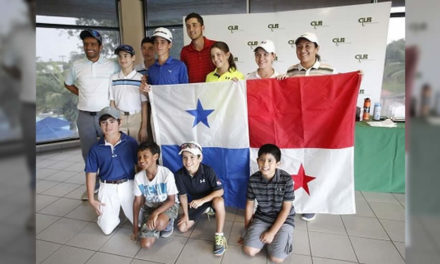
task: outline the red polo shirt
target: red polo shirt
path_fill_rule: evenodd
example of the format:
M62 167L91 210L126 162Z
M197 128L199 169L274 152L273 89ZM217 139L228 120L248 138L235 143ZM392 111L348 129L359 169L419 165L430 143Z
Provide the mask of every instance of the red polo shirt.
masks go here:
M210 50L211 46L216 42L208 39L204 36L204 48L200 51L195 50L191 43L183 47L181 51L180 57L181 61L183 61L187 67L188 71L189 81L191 83L201 82L205 82L206 75L211 72L216 68L212 63L210 54Z

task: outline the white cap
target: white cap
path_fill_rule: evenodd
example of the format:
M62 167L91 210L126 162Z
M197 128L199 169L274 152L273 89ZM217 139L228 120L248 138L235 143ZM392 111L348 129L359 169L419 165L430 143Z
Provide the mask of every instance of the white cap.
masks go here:
M311 42L317 43L315 44L318 46L319 46L318 39L316 35L316 34L309 32L305 32L307 33L304 33L296 39L295 44L297 44L297 42L301 39L305 39Z
M152 37L154 40L154 37L161 37L171 42L172 42L173 38L171 31L168 29L163 27L159 27L154 30Z
M262 40L259 45L254 49L254 53L258 48L261 48L265 50L266 52L271 53L275 53L275 47L274 43L270 40Z
M180 155L185 151L192 153L192 154L197 156L198 155L202 155L202 148L197 142L193 141L189 141L189 142L184 143L180 145L180 150L178 154Z

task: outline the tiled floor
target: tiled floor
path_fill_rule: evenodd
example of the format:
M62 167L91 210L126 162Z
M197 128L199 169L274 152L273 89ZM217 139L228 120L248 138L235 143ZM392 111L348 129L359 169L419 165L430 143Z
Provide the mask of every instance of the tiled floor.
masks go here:
M184 234L175 231L171 237L159 239L152 250L140 249L139 245L128 239L131 232L130 222L126 221L122 224L109 236L105 236L99 229L95 222L96 215L86 202L82 202L78 199L85 189L82 158L79 149L69 149L67 150L37 155L36 237L37 263L71 264L100 264L125 263L129 264L164 263L204 263L270 263L263 252L252 259L242 253L237 241L243 225L243 210L227 209L227 217L224 231L230 245L223 257L217 258L212 255L212 244L215 225L213 219L204 218L190 231ZM351 263L364 263L385 264L404 263L405 253L404 233L405 219L405 196L401 194L356 192L357 215L319 215L313 223L307 223L296 217L296 226L294 236L294 253L284 262L297 264L308 263L322 264Z

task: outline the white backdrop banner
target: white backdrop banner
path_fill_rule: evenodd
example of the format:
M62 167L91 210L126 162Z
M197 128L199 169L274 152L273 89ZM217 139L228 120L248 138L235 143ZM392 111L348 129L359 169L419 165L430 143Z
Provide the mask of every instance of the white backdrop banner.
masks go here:
M277 60L274 65L275 69L281 73L285 73L288 67L299 62L296 55L294 42L296 38L305 32L314 32L318 37L320 45L320 54L323 62L332 65L339 73L361 70L364 74L357 105L362 106L364 97L370 97L373 103L380 102L380 95L381 91L391 2L378 3L324 8L268 13L213 15L203 16L205 24L205 36L214 40L224 41L229 45L230 49L236 60L238 70L245 74L256 70L257 66L255 62L253 50L260 41L267 39L274 41L277 52ZM185 46L190 42L188 36L183 33Z

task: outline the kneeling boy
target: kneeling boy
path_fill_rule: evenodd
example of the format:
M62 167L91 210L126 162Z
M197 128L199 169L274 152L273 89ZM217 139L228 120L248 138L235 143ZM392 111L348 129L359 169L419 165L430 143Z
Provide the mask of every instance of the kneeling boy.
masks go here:
M221 256L225 251L227 244L226 239L223 233L223 229L225 220L225 210L224 201L222 197L224 191L221 183L218 179L213 169L206 165L201 163L203 158L201 146L195 142L189 142L181 144L179 153L182 157L183 167L175 173L176 182L179 192L179 199L182 206L183 214L178 223L179 231L184 232L188 231L194 224L201 215L212 207L215 211L216 215L216 229L213 252L217 256ZM188 205L188 195L192 198Z
M292 251L294 223L294 208L292 204L294 199L293 181L290 175L285 171L278 169L281 157L281 151L277 146L270 144L266 144L259 148L257 162L260 170L249 177L247 196L247 200L245 214L245 226L246 232L243 249L246 254L250 256L255 256L266 244L268 254L271 261L275 263L281 263ZM254 200L257 200L258 206L254 215Z
M172 234L174 226L174 221L177 217L179 208L176 194L178 193L175 182L173 173L165 167L156 164L160 154L160 148L155 142L151 143L141 143L138 149L138 166L142 170L135 175L134 184L134 191L135 199L133 203L133 230L132 239L137 240L139 229L138 221L141 204L144 204L143 209L143 215L141 223L140 236L141 247L150 249L158 237L168 237Z

